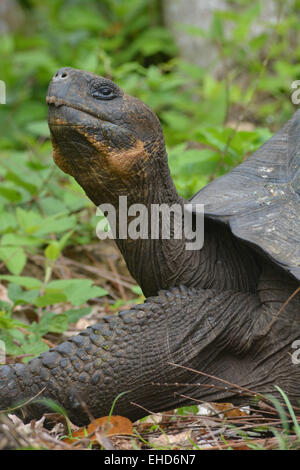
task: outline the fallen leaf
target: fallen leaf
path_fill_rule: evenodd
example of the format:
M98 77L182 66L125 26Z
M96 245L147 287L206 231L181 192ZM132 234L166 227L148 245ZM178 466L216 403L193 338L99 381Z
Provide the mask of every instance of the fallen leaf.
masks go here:
M230 417L235 417L246 416L249 414L248 413L240 409L241 408L234 407L234 405L230 403L211 403L211 404L216 411L221 412L225 416L229 418Z
M26 447L26 448L31 447L35 449L67 449L70 447L55 437L60 436L63 429L61 425L57 424L50 429L44 428L45 417L43 417L37 421L33 420L25 425L19 417L12 414L0 416L0 449L14 449Z
M131 421L127 418L120 416L115 416L113 415L109 417L108 416L96 419L87 426L89 427L83 427L72 433L72 438L65 438L64 442L72 444L77 440L87 438L93 443L98 443L98 440L96 436L96 432L100 432L106 436L125 435L133 435L133 426Z
M1 284L0 285L0 300L7 302L12 303L8 297L7 294L7 288Z
M185 445L189 444L190 446L191 433L190 429L189 431L186 431L174 434L166 435L168 434L164 434L160 435L162 436L149 438L149 442L152 444L156 446L162 446L164 447L172 445Z
M111 436L111 440L116 450L136 450L141 448L142 443L138 442L136 438L133 442L133 438L124 438ZM135 448L134 446L135 443Z

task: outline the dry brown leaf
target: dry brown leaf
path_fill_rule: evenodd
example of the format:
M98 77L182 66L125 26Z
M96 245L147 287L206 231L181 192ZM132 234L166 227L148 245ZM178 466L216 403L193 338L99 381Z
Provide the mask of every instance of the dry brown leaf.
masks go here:
M133 435L133 426L131 421L127 418L120 416L115 416L113 415L109 417L108 416L96 419L87 426L89 427L83 427L72 433L72 438L65 438L64 442L72 444L77 440L85 438L88 436L89 440L93 443L97 443L98 439L95 437L96 432L102 432L105 436L124 435Z
M7 294L7 289L4 285L0 284L0 300L7 302L12 303L8 297Z
M166 435L168 434L163 434L158 437L153 437L149 438L149 442L154 445L161 447L159 446L167 447L165 446L184 445L190 445L191 433L190 429L189 431L184 431L179 433Z
M136 439L123 437L124 438L118 437L114 437L113 435L110 439L113 444L115 449L120 450L137 450L137 448L141 449L142 443L140 442ZM133 441L135 445L135 447L134 448Z
M211 403L211 404L218 412L222 412L223 415L229 418L230 417L234 417L247 416L246 412L240 409L235 407L230 403Z
M39 421L32 420L30 423L24 424L22 420L15 415L9 414L8 416L4 415L0 415L0 449L6 449L27 448L31 447L35 449L47 448L48 449L66 449L69 447L58 439L57 436L61 435L62 427L60 423L56 425L50 430L44 428L45 417L42 417Z

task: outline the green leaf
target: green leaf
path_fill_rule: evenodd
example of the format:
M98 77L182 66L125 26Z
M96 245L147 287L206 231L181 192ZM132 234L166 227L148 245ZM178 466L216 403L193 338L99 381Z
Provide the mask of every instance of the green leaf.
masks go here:
M90 202L85 196L81 195L74 194L68 191L69 192L65 192L63 196L64 202L69 209L69 210L73 211L77 211L89 206Z
M131 289L132 292L139 296L143 296L143 292L140 286L136 285L137 286L132 286Z
M4 233L5 232L9 230L15 230L17 226L17 222L15 214L6 211L0 213L0 232Z
M15 203L16 202L20 202L22 198L21 193L18 191L14 189L2 186L1 188L0 186L0 196L4 196L3 197L11 202Z
M0 329L9 329L19 327L26 328L29 326L19 321L18 321L11 317L11 312L1 311L0 312Z
M102 288L97 286L93 286L93 281L86 279L73 279L69 280L60 280L52 281L48 284L47 288L56 289L61 289L66 296L68 301L72 303L72 305L78 306L83 304L92 298L101 297L108 294L106 290Z
M6 280L12 283L14 283L29 289L41 289L42 285L41 281L35 278L24 276L3 275L0 275L0 280Z
M89 8L84 9L78 5L79 6L70 4L61 11L60 19L64 28L69 29L73 31L81 29L89 31L94 31L98 34L102 30L108 26L107 21L100 13L98 9L95 8L95 5L90 4Z
M28 357L23 359L23 362L27 363L28 362L34 357L38 356L43 352L47 351L49 348L43 341L40 335L36 334L31 334L27 336L26 336L23 343L22 342L21 350L21 354L28 354L32 355L32 357Z
M13 233L8 233L4 235L3 236L1 240L1 245L22 246L38 246L46 243L46 240L41 238L30 236L26 236Z
M18 300L23 293L23 291L21 287L19 285L11 283L11 284L8 285L7 291L7 295L10 300L14 303Z
M69 320L67 315L62 313L60 314L54 314L51 319L49 323L49 332L58 333L62 333L67 330L67 329L69 325Z
M9 298L15 305L22 304L27 304L31 305L34 304L35 299L40 296L40 291L37 289L27 291L23 291L23 289L17 284L10 283L8 286L7 294Z
M3 311L8 312L6 313L11 313L12 307L12 305L8 302L0 300L0 310Z
M46 289L46 291L44 295L35 299L34 304L39 307L44 307L67 301L67 297L64 293L59 291L55 291L51 289Z
M45 218L36 229L36 235L43 236L52 233L60 233L73 228L76 224L76 217L72 216L64 217L58 217L58 215Z
M60 253L58 242L52 242L52 243L48 245L48 246L45 250L45 254L46 258L50 260L50 261L54 261L59 257Z
M22 187L28 191L31 195L37 194L38 188L34 185L28 182L23 179L18 175L17 174L10 171L6 175L6 179L7 181L11 181Z
M37 231L40 226L42 222L42 218L37 212L33 211L26 211L23 209L18 207L16 211L16 214L18 222L20 226L24 231L27 234L31 234Z
M51 261L55 261L59 256L61 252L65 246L68 240L73 233L73 231L71 231L67 233L58 241L60 242L54 241L50 244L48 246L45 250L45 256Z
M0 246L0 259L2 259L10 272L13 274L17 275L21 273L26 263L27 258L25 253L23 249L19 247L9 247L1 248Z
M22 354L22 348L18 344L22 345L22 344L24 340L24 334L17 330L6 329L2 328L1 330L0 328L0 340L4 341L6 354L11 355L15 355Z
M67 330L69 324L69 320L67 314L55 314L51 312L48 312L43 314L41 319L39 323L34 322L34 323L30 325L29 330L42 336L43 336L49 332L56 333L62 333Z
M91 307L85 307L87 308L76 309L72 309L64 312L65 315L67 315L69 323L75 323L81 318L91 313Z
M68 209L64 203L59 199L51 196L52 197L48 196L50 197L41 198L39 202L41 207L42 207L43 211L47 216L50 215L50 216L55 214L62 213L67 213Z
M15 324L13 320L8 313L4 311L0 311L0 329L9 329L15 327Z

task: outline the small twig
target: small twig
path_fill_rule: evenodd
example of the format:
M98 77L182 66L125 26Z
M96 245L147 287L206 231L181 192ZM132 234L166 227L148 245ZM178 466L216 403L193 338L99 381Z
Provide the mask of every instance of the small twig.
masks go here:
M177 364L170 362L167 364L177 367L202 375L230 386L243 392L255 396L259 394L241 386L239 386L228 381L206 373L202 371L198 371L192 368L191 368Z
M280 314L294 297L300 292L300 285L290 296L283 304L279 310L273 317L269 324L266 327L263 332L263 334L269 333L268 332L273 324L278 318Z
M130 283L121 279L117 280L112 274L107 271L87 265L82 263L63 256L61 255L60 259L67 265L72 265L81 269L79 270L89 272L103 278L115 283L118 282L124 286L130 289L135 285L134 282ZM31 258L39 264L44 262L44 257L40 255L33 255Z
M112 271L116 278L116 284L121 296L123 300L127 301L128 299L125 293L124 287L120 281L120 277L118 272L112 260L108 256L107 260Z
M80 267L80 268L85 270L85 271L93 273L110 281L115 283L118 282L124 286L130 289L134 286L133 282L131 283L124 281L119 278L119 280L118 280L112 275L108 272L104 270L83 264L74 260L65 257L64 260L66 264L68 264Z
M148 415L155 414L155 412L154 412L150 410L149 410L141 405L138 404L134 402L130 402L130 404L131 404L138 407L139 408L140 408L147 412ZM162 413L158 413L161 415L162 415Z

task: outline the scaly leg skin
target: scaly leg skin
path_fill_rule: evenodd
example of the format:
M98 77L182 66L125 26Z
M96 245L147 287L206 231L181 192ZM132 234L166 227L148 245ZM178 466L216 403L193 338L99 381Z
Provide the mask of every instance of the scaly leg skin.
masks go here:
M217 295L215 291L181 287L160 292L158 296L147 299L144 304L105 318L96 325L88 328L76 336L32 360L26 365L20 364L0 367L0 406L2 410L35 396L43 390L38 399L49 398L61 404L75 424L82 425L90 420L82 404L84 403L93 417L108 415L115 397L122 392L127 392L117 402L114 412L135 420L148 414L146 410L161 411L192 403L186 396L209 401L233 398L239 395L238 390L227 388L221 383L183 368L175 367L172 363L202 371L240 385L262 392L274 392L274 383L285 383L285 375L291 371L291 363L287 361L287 354L283 354L282 361L276 357L276 376L273 370L272 351L276 353L276 345L265 349L266 339L262 332L269 320L257 297L251 294L227 291ZM45 405L34 402L24 408L26 418L40 417L45 410Z

